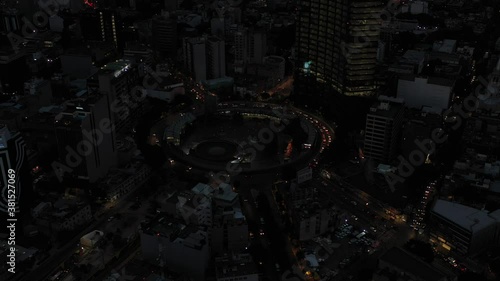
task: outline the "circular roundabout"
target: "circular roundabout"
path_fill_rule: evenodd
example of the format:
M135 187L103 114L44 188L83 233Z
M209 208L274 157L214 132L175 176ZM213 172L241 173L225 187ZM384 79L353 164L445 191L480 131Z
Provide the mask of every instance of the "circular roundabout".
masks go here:
M333 140L333 132L328 125L306 113L291 107L272 104L248 102L229 102L218 104L215 112L203 115L196 115L192 112L178 114L169 120L163 133L162 147L167 155L178 162L195 169L207 171L227 171L230 175L235 170L239 173L260 173L278 169L288 166L303 167L316 159L319 154Z
M194 149L194 155L199 158L209 161L219 162L223 162L232 161L237 153L238 149L238 144L227 140L219 139L212 139L199 143Z

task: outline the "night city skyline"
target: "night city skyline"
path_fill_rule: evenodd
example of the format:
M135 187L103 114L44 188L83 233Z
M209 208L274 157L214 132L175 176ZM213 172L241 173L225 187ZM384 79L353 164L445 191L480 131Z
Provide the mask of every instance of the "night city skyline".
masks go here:
M0 221L0 280L19 281L348 281L473 281L500 280L500 1L489 0L0 0Z

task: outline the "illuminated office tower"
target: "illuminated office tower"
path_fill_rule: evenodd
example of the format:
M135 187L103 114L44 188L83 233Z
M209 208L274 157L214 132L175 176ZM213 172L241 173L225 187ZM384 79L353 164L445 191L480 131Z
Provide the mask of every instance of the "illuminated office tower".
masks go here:
M373 159L382 163L387 164L391 163L397 156L399 146L401 137L402 124L404 115L404 103L402 99L391 98L384 96L380 96L377 102L371 106L370 111L367 115L366 120L364 147L364 155L369 158Z
M384 1L378 0L301 0L300 5L300 10L297 23L296 50L297 67L295 90L298 94L317 94L321 95L335 92L350 96L369 96L375 94L375 86L374 82L381 15Z
M88 9L80 14L80 24L82 35L85 40L89 42L113 42L117 47L119 44L119 35L120 31L118 18L115 11L111 10L99 9Z

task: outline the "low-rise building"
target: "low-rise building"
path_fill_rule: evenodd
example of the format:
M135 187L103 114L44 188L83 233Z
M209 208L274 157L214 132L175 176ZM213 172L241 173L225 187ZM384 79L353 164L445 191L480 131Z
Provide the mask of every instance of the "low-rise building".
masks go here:
M145 260L153 264L169 268L178 272L186 274L195 280L205 280L205 273L207 269L210 256L210 251L208 243L208 236L206 228L195 226L185 225L183 221L167 217L161 213L156 218L146 225L143 226L140 233L140 237L142 253Z
M35 219L36 224L39 228L39 230L47 235L51 236L61 231L72 231L90 222L92 218L92 214L90 205L85 203L77 202L74 200L68 200L62 199L52 204L51 208L46 208L41 212L36 213L37 217Z
M398 89L397 94L398 98L403 98L407 107L419 109L423 107L432 107L440 110L444 110L448 108L452 99L455 81L449 79L433 77L429 78L419 77L413 75L401 76L398 83Z
M488 211L476 209L471 207L456 203L443 200L437 200L431 212L430 226L431 230L430 241L437 246L437 249L445 252L452 251L459 254L471 256L482 252L494 244L498 225L496 217L490 215Z
M113 202L129 192L130 191L135 188L142 185L144 183L150 178L152 170L149 166L139 161L134 161L124 168L120 169L114 169L110 171L106 177L99 184L100 188L105 192L107 201Z
M80 245L85 248L90 249L91 249L97 246L104 237L104 233L103 232L98 230L95 230L85 235L80 238Z
M316 190L307 186L299 187L301 186L296 186L291 191L287 199L288 208L294 222L294 230L300 240L305 241L310 240L327 232L331 223L331 218L332 218L330 209L325 206L322 203Z
M238 280L259 281L259 275L257 267L249 254L240 254L238 255L226 255L216 258L215 262L216 270L216 281L234 281Z
M366 157L373 159L382 163L387 164L396 158L400 141L402 124L405 110L402 99L396 99L383 96L379 96L379 101L372 105L366 119L364 146L364 150L363 152Z

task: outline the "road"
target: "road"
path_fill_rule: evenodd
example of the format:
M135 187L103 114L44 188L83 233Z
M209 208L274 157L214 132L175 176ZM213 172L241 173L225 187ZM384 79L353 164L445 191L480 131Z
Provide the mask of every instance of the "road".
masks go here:
M333 187L335 191L342 191L342 195L349 199L349 201L354 201L358 204L367 206L369 211L373 214L371 219L375 218L373 215L378 216L387 220L391 220L391 217L398 217L395 215L399 212L387 204L379 200L367 193L357 188L345 181L337 177L331 177L329 180L327 177L323 177L323 180L329 184L329 186ZM330 171L330 175L334 173Z
M126 200L133 196L143 184L145 184L148 179L147 177L143 182L137 185L135 189L132 190L126 195L121 198L112 209L108 209L106 213L101 214L101 216L95 220L88 226L62 247L58 249L48 258L35 269L21 276L16 275L10 280L17 281L27 281L40 280L56 272L57 269L67 260L71 257L77 248L81 237L90 232L97 229L102 229L108 222L109 217L121 212L127 208L130 202Z
M357 275L363 268L375 267L378 257L386 250L396 246L402 246L409 240L415 237L415 233L412 228L407 225L401 220L388 220L389 215L386 214L386 205L376 200L359 192L352 187L347 185L341 185L333 181L319 179L317 177L310 182L311 188L316 188L321 195L322 198L326 198L340 209L345 211L350 216L344 221L359 231L365 230L375 240L380 242L380 245L375 252L370 255L364 253L360 254L362 247L355 245L349 245L347 242L353 237L349 236L336 242L342 244L329 259L325 261L325 265L331 269L337 269L339 262L345 258L357 259L351 265L344 269L341 269L339 274L332 280L342 280ZM369 228L375 226L376 232Z

